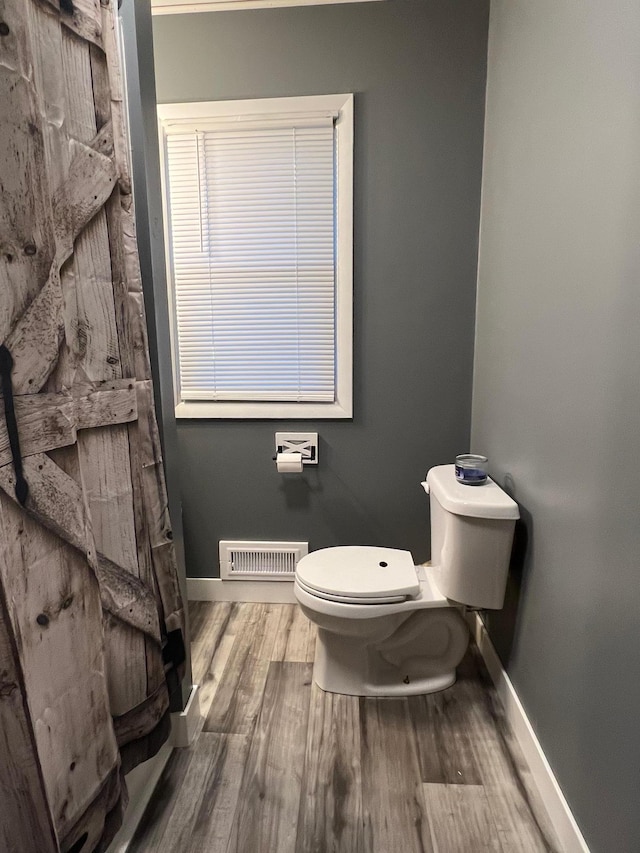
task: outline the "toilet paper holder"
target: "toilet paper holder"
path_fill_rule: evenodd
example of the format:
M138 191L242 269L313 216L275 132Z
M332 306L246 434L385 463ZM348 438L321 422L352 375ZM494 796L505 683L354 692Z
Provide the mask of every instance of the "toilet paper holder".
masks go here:
M272 460L276 460L278 454L287 453L300 453L303 465L318 465L318 433L275 432L275 454Z

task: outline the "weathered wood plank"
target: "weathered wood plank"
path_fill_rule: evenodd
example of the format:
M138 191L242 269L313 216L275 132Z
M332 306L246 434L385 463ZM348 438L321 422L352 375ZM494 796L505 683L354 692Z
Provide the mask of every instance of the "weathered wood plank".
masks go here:
M484 788L478 785L452 785L431 783L423 785L423 792L435 850L450 853L504 853L486 796ZM513 848L506 848L508 853Z
M111 426L80 432L78 438L78 449L83 479L84 493L88 508L97 549L115 563L130 571L134 576L138 576L137 551L133 522L132 493L127 434L125 426Z
M102 621L98 584L83 555L33 521L15 504L0 495L0 538L2 553L0 577L10 609L11 626L19 646L30 712L38 746L38 755L57 832L62 837L95 797L117 763L117 749L110 720L102 651L102 635L94 629Z
M188 614L192 647L198 642L200 633L205 627L209 617L212 615L218 604L227 604L227 602L201 601L189 600L185 603Z
M158 645L160 638L157 609L153 592L136 577L111 561L96 550L80 486L57 465L44 454L35 454L24 460L25 475L30 485L30 494L26 509L27 514L68 544L86 556L99 582L102 607L123 623L147 635ZM6 466L0 469L0 486L12 500L16 500L13 493L14 477L12 471Z
M73 0L72 3L61 4L62 17L60 21L81 39L89 41L102 47L102 20L99 0Z
M66 176L70 157L67 133L65 131L67 124L66 96L64 75L60 74L61 55L62 51L60 27L59 6L54 10L38 3L24 3L25 8L29 11L30 29L37 36L31 40L33 55L33 78L38 96L45 150L49 191L49 207L52 194L56 192Z
M300 789L304 770L304 755L309 706L312 665L307 663L285 662L271 662L269 668L262 705L246 763L227 853L253 853L257 850L291 853L295 851Z
M262 693L267 677L270 659L280 614L278 605L239 605L238 612L237 635L204 724L204 730L225 733L250 734L254 728L262 699Z
M161 775L152 797L137 827L134 835L127 849L127 853L147 853L158 850L169 824L175 820L181 821L181 816L175 812L175 805L185 780L186 775L192 760L201 747L205 747L205 742L198 741L191 747L174 749Z
M156 422L151 379L136 383L138 403L138 417L135 434L136 446L141 473L141 486L145 509L147 536L150 545L153 571L168 630L180 630L184 633L184 616L175 559L175 554L162 459L160 438Z
M94 138L98 129L95 120L93 97L87 97L84 87L74 85L73 81L88 80L91 74L90 63L90 45L64 27L60 29L58 37L59 51L57 72L64 82L64 109L66 129L65 138L75 139L86 144Z
M49 184L46 170L42 120L32 74L31 40L29 36L27 3L4 3L3 20L9 31L0 41L0 166L2 176L2 193L0 197L0 288L3 296L0 302L0 341L5 342L12 329L47 280L55 254L55 247L49 201Z
M304 614L299 605L283 605L280 622L276 635L276 642L272 654L272 660L313 662L315 650L316 628Z
M196 683L201 684L209 668L212 658L216 655L222 639L225 635L235 638L234 621L238 613L238 605L230 602L191 602L189 607L191 635L192 675Z
M202 733L200 736L206 744L209 738L218 738L217 750L203 783L202 799L193 824L193 830L189 844L184 849L186 853L200 853L203 849L212 850L226 850L238 804L243 772L249 751L250 741L249 736L237 735L221 735ZM167 853L180 849L175 843L171 847L172 837L169 832L165 848Z
M145 853L152 850L156 853L201 853L205 850L216 851L226 850L249 744L248 736L204 733L192 748L175 750L166 767L157 788L158 794L145 813L128 850L132 853Z
M155 598L152 590L140 580L98 552L95 570L100 586L102 606L113 617L128 626L137 630L153 641L154 646L160 646L161 639L158 615Z
M95 560L95 553L91 531L86 514L82 491L78 484L44 454L34 454L23 460L25 476L30 487L27 509L30 516L56 535L88 557L90 562ZM4 466L0 471L0 486L12 501L16 501L14 491L15 479L11 466Z
M77 397L74 387L74 416L78 430L88 429L132 422L137 419L137 398L135 390L135 383L131 380L111 380L92 384L92 390Z
M223 674L229 660L236 637L237 630L241 630L242 620L237 620L237 605L231 605L228 614L228 619L224 615L224 611L220 612L215 636L211 637L212 643L199 643L191 646L193 680L200 685L200 707L202 716L198 726L201 730L207 717L216 693L222 680Z
M134 421L137 417L137 400L133 383L123 380L106 383L103 391L100 387L101 383L91 392L74 398L70 393L23 395L15 398L15 410L22 456L26 457L34 453L40 453L74 444L77 439L77 430L124 423ZM4 418L0 423L0 468L13 460Z
M112 159L99 153L94 148L71 139L70 144L71 159L68 178L55 193L52 202L59 259L65 259L71 255L74 241L87 225L102 208L114 189L116 177L115 165ZM99 139L100 144L104 144L104 136Z
M156 688L154 692L150 692L143 702L119 714L113 714L113 726L119 748L139 739L144 739L163 719L168 710L168 697L165 683L161 683ZM149 755L145 754L140 760L146 760L154 754L155 750ZM115 623L115 628L128 627L122 623ZM167 727L170 731L170 720ZM105 622L112 621L109 617ZM163 737L160 743L167 739ZM142 742L141 749L145 746ZM125 772L129 772L128 768Z
M65 100L65 110L69 131L75 138L68 142L68 158L56 198L60 211L58 219L66 225L57 232L60 257L75 249L73 256L63 269L62 282L65 292L65 304L73 307L65 318L66 348L71 357L61 361L57 383L64 385L117 379L122 376L115 316L109 238L104 211L100 209L115 187L115 168L112 161L99 152L105 145L105 134L96 126L89 43L64 29L58 36ZM107 558L137 577L138 568L136 532L133 523L131 474L126 427L83 430L79 435L77 449L80 476L98 550ZM158 647L148 654L145 636L120 620L110 618L105 621L105 649L112 712L120 717L144 703L145 697L163 683L164 673ZM100 167L99 184L91 191L93 159ZM93 12L103 15L97 6Z
M464 696L457 684L445 691L422 696L413 696L408 698L408 708L418 749L422 781L432 783L465 784L480 785L482 781L469 733L468 708Z
M91 147L72 140L69 154L71 174L63 183L59 173L67 165L58 161L53 183L58 186L51 201L55 224L56 256L48 272L46 283L32 300L6 338L6 344L14 358L13 382L16 393L35 393L40 390L54 368L65 329L62 292L59 269L73 251L74 241L85 228L89 234L83 239L90 244L93 236L94 250L100 243L100 230L106 237L106 225L103 214L95 222L91 222L111 194L115 184L115 166L112 160ZM75 337L81 338L82 346L72 348L86 351L91 333L95 336L98 329L85 321L79 323ZM52 138L60 135L59 129L49 124L45 130L47 148L57 154L61 153L61 142ZM90 140L95 147L104 147L108 134L99 134ZM31 242L28 254L35 254L38 248ZM105 265L103 252L102 270L109 270L108 257ZM81 266L77 271L80 276L88 274ZM110 378L117 374L112 370L108 376L95 378ZM93 257L89 267L89 273L93 272ZM105 324L109 314L103 310ZM81 250L79 256L81 260L84 254Z
M58 845L37 755L37 748L28 706L25 686L16 649L11 636L11 626L2 588L0 583L0 753L3 757L0 766L0 849L9 853L57 853Z
M115 323L112 295L110 310L108 293L112 288L106 222L103 212L99 213L112 192L115 184L115 168L113 161L91 148L72 141L71 175L59 188L52 201L55 218L57 253L45 284L31 302L5 339L14 360L12 379L16 393L35 393L40 390L54 368L65 329L63 310L63 290L58 269L72 254L76 237L79 243L73 265L75 276L85 285L77 291L77 311L80 316L72 338L79 342L71 349L83 357L85 364L99 338L113 341ZM108 379L120 375L117 370L105 368L103 363L113 366L119 362L117 348L112 343L105 357L100 356L98 369L91 370L91 363L85 374L91 379ZM99 316L86 307L95 297ZM94 143L104 145L104 136L99 134ZM87 282L95 283L93 290L89 290Z
M130 327L141 321L128 313L126 299L126 272L124 266L122 225L120 215L120 194L121 184L119 180L118 189L107 202L105 209L111 260L111 268L116 327L118 333L120 368L124 375L135 375L135 360L132 348L133 342ZM140 449L140 424L132 424L128 429L133 507L139 576L158 596L158 585L154 572L149 531L153 524L146 505L143 483L143 461ZM111 89L107 59L100 49L91 46L89 56L94 96L94 119L100 135L108 132L111 146L115 153L113 137L113 121L111 117ZM148 668L149 682L152 687L153 660ZM153 649L147 648L147 655L153 656ZM147 375L137 377L143 380Z
M387 853L393 849L405 853L434 853L423 796L416 742L413 738L406 700L360 698L360 709L363 790L362 797L365 826L365 849L374 853Z
M177 575L160 444L154 411L142 286L135 234L135 222L129 172L129 154L121 77L115 31L116 20L111 9L103 9L103 33L108 75L96 50L91 51L92 72L95 83L96 126L101 127L108 113L106 98L110 98L114 145L119 178L120 208L111 203L106 206L111 241L116 319L121 347L121 356L133 375L144 381L138 383L138 423L129 429L131 458L136 459L135 470L141 470L141 477L133 480L136 512L136 529L146 531L150 547L151 573L157 590L167 630L185 632L185 620ZM139 555L141 571L147 571L147 552Z
M57 448L74 444L77 436L74 414L74 403L71 394L39 394L21 396L14 398L14 406L20 441L20 449L23 457ZM0 467L11 463L12 455L5 421L3 417L0 421ZM0 394L0 407L4 400Z
M511 733L493 685L476 648L472 646L459 671L458 688L461 692L461 699L467 707L467 724L469 737L498 833L504 848L515 853L547 853L559 850L546 813L542 805L519 747Z
M61 851L83 850L86 845L88 850L99 850L99 844L106 835L111 839L121 824L128 797L124 791L122 766L115 766L110 774L96 792L84 811L80 813L74 822L71 818L65 827L64 835L60 835L59 842Z
M62 310L63 301L59 273L54 263L48 279L6 338L5 343L13 358L12 382L15 394L37 393L43 386L56 364L59 348L64 336L64 320Z
M357 697L326 693L314 684L311 689L311 696L304 769L300 798L296 845L296 853L323 853L329 849L334 853L365 853L360 752L359 701Z
M34 57L33 74L40 100L50 197L48 205L51 209L51 199L58 191L67 177L70 160L69 140L66 132L67 120L65 77L61 72L62 43L59 8L55 11L43 3L31 3L24 4L30 11L32 31L38 36L33 39ZM34 368L26 362L24 369L24 380L27 385L26 392L33 393L39 386L48 391L60 391L72 388L74 378L73 355L71 344L73 332L77 325L75 308L76 304L75 291L67 285L68 276L73 277L73 264L62 264L64 259L59 252L56 244L56 257L53 264L53 273L59 277L58 289L62 291L62 304L61 315L42 312L40 330L34 323L33 332L52 341L49 348L31 355L39 366L53 361L49 375L45 372L34 381L32 375ZM54 332L61 324L67 336L66 346L55 348Z

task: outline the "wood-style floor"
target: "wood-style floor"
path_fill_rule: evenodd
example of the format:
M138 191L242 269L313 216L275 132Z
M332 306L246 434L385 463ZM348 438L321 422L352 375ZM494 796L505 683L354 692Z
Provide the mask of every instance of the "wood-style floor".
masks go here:
M504 721L500 704L477 650L471 646L459 670L457 684L442 693L404 699L357 698L324 693L311 682L316 632L295 605L208 603L191 604L194 682L201 684L200 699L205 726L192 748L175 749L129 849L157 853L485 853L532 853L558 851L524 761Z

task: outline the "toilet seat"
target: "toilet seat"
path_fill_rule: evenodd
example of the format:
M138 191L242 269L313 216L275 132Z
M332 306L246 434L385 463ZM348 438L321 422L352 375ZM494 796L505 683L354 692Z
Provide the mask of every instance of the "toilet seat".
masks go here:
M310 595L329 601L350 604L363 605L386 604L391 604L403 602L407 600L407 596L398 596L376 597L371 596L363 597L348 596L335 593L332 594L317 590L307 585L297 576L296 581L297 585Z
M323 549L312 552L300 560L296 568L296 580L299 586L309 594L326 600L349 604L367 605L399 603L415 597L420 591L420 583L411 553L403 550L380 547L356 546L346 546Z

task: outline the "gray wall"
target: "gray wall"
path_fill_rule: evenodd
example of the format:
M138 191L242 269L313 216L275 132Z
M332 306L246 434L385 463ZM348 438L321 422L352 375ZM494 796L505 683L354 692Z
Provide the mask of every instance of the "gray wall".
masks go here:
M593 853L636 853L640 848L640 532L635 444L640 428L640 5L622 0L539 0L535 3L492 0L472 436L472 447L491 456L491 469L522 504L529 536L523 559L514 571L509 606L489 619L491 634Z
M397 0L386 2L156 17L154 31L158 100L163 102L355 92L355 415L352 422L265 422L181 421L177 426L189 576L217 575L217 543L220 538L309 539L311 548L350 543L383 544L411 549L417 561L429 555L427 502L419 484L429 466L450 461L469 444L475 291L488 12L486 0ZM321 439L319 469L296 478L278 476L272 462L275 429L317 429Z

